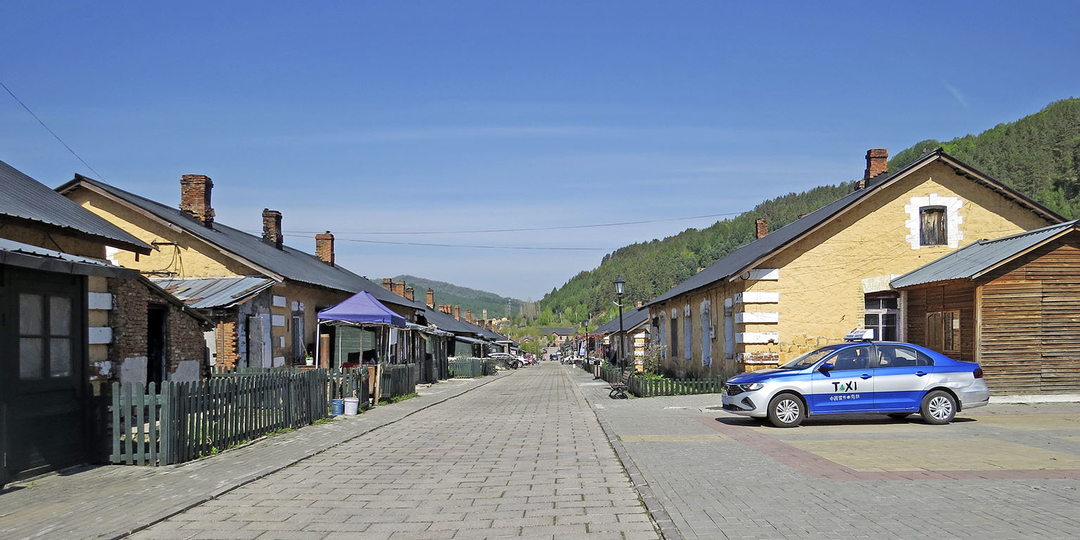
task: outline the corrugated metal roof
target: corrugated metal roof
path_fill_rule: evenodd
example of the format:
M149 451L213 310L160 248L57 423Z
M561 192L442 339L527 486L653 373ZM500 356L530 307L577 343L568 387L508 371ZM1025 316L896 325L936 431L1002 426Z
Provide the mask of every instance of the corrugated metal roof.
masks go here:
M0 238L0 264L4 264L36 270L68 274L135 278L139 276L136 271L113 265L101 260L67 254L3 238Z
M150 278L152 282L182 300L190 307L198 309L227 308L238 304L270 287L276 282L272 279L260 276L241 276L239 277L202 278Z
M371 281L337 265L326 264L315 256L285 245L280 250L266 242L262 238L227 226L215 221L212 228L205 227L202 223L179 210L128 192L105 183L76 174L75 179L61 187L61 192L71 189L83 182L151 213L161 219L180 227L185 231L253 264L291 280L354 293L364 290L381 302L420 309L418 305L385 289Z
M96 238L106 245L147 254L152 251L151 246L80 206L76 203L4 162L0 160L0 214L71 230Z
M628 331L646 322L649 318L649 310L644 307L636 308L629 312L624 312L623 317L623 330ZM599 327L595 330L589 333L603 335L619 332L619 319L617 316Z
M951 253L926 265L892 280L892 288L899 288L940 281L976 278L985 271L1067 231L1077 229L1080 219L993 240L980 240Z
M940 148L927 154L902 169L887 175L883 174L869 180L867 187L854 191L823 207L763 237L746 244L648 303L652 305L719 281L731 278L746 270L757 261L780 250L796 239L877 190L890 181L936 160L942 160L951 167L961 167L965 169L962 173L978 183L1003 194L1049 220L1063 220L1060 216L953 158Z

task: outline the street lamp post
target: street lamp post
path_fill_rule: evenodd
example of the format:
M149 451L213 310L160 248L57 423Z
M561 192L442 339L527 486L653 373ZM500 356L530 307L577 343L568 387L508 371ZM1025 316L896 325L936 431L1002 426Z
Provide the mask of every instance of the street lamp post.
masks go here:
M619 322L619 344L620 368L620 372L624 371L627 363L624 349L625 341L623 322L622 306L621 299L624 293L625 281L620 277L613 281L616 290Z

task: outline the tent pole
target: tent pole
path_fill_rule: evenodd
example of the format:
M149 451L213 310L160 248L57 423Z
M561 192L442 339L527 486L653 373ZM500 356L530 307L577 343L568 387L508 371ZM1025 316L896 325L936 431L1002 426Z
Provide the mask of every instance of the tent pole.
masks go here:
M315 356L315 366L316 368L321 365L321 360L320 356L321 348L321 321L317 321L316 333Z

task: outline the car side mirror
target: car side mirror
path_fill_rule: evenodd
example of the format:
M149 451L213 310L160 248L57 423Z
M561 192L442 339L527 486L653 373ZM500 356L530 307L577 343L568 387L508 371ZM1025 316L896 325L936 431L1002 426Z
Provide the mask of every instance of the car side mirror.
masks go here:
M819 367L819 371L823 372L827 372L835 368L834 364L830 363L824 363Z

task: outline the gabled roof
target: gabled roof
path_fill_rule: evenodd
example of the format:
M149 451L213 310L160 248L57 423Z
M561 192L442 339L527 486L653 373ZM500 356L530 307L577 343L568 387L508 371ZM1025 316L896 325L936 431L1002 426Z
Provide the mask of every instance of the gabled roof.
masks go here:
M0 215L19 220L47 225L59 228L70 234L110 246L143 254L151 253L152 247L67 198L4 162L0 160Z
M464 321L456 319L451 315L443 313L433 308L428 308L425 304L423 315L429 324L433 324L439 329L458 334L471 334L480 335L479 328Z
M147 199L110 185L81 175L76 175L74 179L56 189L61 193L66 193L78 187L83 187L127 206L137 208L150 218L163 222L167 225L201 239L215 246L227 255L275 279L282 280L287 279L299 282L354 293L365 290L381 302L416 308L416 304L386 290L368 279L355 274L340 266L327 264L315 256L285 245L280 250L266 242L262 238L227 226L215 221L211 229L178 209Z
M872 194L894 184L929 163L940 161L951 167L956 173L1000 194L1045 219L1052 222L1063 222L1064 218L1027 197L952 157L939 148L892 174L883 174L869 180L865 188L854 191L819 209L761 238L746 244L648 303L652 305L723 280L731 280L745 272L844 213Z
M227 308L240 304L270 287L276 282L272 279L260 276L237 276L235 277L188 278L149 278L153 283L177 297L190 307L198 309Z
M934 282L964 279L975 279L1000 266L1030 251L1073 231L1080 230L1080 220L1075 220L993 240L979 240L913 271L892 280L892 288L900 288Z
M623 313L623 330L628 332L649 320L649 310L644 307L640 307L628 312ZM615 318L590 333L595 334L605 335L619 332L619 319L617 315Z

